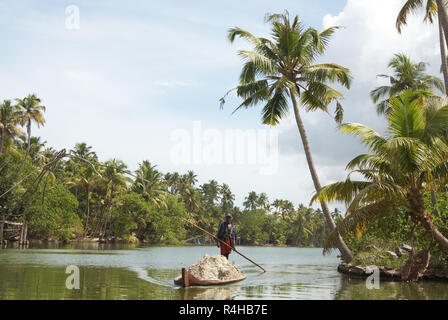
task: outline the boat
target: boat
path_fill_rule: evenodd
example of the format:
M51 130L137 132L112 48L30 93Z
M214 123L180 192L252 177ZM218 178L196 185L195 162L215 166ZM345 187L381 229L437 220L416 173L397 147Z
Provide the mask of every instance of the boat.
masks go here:
M174 279L174 283L183 287L196 286L202 286L221 285L233 283L241 281L245 279L246 278L245 274L243 277L237 279L227 280L201 280L195 277L190 273L188 272L186 268L182 268L182 275Z

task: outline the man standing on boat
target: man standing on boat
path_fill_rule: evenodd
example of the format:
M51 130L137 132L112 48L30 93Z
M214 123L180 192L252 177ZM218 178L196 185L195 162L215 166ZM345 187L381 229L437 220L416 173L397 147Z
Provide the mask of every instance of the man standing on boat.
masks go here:
M236 233L235 228L232 222L232 215L228 212L225 217L225 221L220 223L218 230L217 237L220 240L226 243L235 249L236 239ZM217 245L220 249L220 253L228 259L228 257L231 252L231 248L224 244L218 241Z

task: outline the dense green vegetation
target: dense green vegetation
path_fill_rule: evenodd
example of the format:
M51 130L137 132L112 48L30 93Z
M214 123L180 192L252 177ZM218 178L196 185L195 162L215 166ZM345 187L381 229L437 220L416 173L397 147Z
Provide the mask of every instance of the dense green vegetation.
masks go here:
M313 28L304 26L297 16L291 19L288 12L266 15L266 22L271 25L271 38L258 37L237 27L228 30L228 39L232 42L239 37L248 41L252 50L238 51L244 62L235 94L244 101L234 110L262 105L262 124L276 125L287 116L291 104L316 193L311 202L319 204L322 210L294 204L287 200L277 199L270 201L265 193L249 192L241 208L234 205L235 197L227 184L211 180L200 185L195 173L162 172L148 160L143 160L135 171L130 171L125 163L117 158L101 162L92 147L85 143L78 143L67 153L58 153L39 138L31 135L33 127L45 125L45 108L34 94L12 102L6 99L0 106L0 217L12 221L22 221L27 224L29 237L39 239L56 239L67 241L76 238L93 238L157 244L177 244L191 242L204 234L184 222L185 218L214 233L226 213L233 213L240 244L259 245L284 245L337 248L346 262L354 258L357 263L400 266L406 257L394 260L384 255L385 250L393 250L403 243L410 244L416 249L431 249L433 265L445 264L448 256L448 195L446 186L448 179L448 101L443 96L448 85L448 73L444 41L448 27L445 5L438 1L427 1L425 20L432 22L436 14L439 20L442 66L445 81L426 73L426 63L413 61L403 53L395 54L388 65L394 73L378 75L389 80L389 84L374 88L370 95L379 115L384 117L388 127L383 135L360 123L343 123L342 95L338 88L349 89L353 77L348 69L335 63L315 63L325 52L331 37L338 27L331 27L320 32ZM347 164L348 179L321 187L301 113L319 110L326 112L333 102L335 106L334 118L342 131L359 137L369 152L357 156ZM408 0L396 19L398 30L405 25L408 14L423 5L423 1ZM344 202L347 208L344 215L337 211L331 212L326 203L333 201ZM17 238L17 234L8 229L7 238Z
M229 30L229 39L232 43L237 36L245 39L254 47L252 51L242 50L238 53L245 59L239 85L235 88L237 95L244 100L236 110L262 104L262 124L277 125L289 109L287 98L291 99L295 118L303 144L307 161L317 194L312 201L321 205L331 232L324 249L337 248L345 261L351 261L354 256L340 235L346 236L360 261L360 253L367 248L367 242L378 243L393 250L402 242L412 242L416 248L430 249L438 253L437 259L445 259L448 252L448 240L444 234L446 224L443 213L439 213L436 193L443 198L448 174L448 148L447 144L448 112L448 101L436 95L435 89L443 94L448 84L445 49L444 34L448 29L445 5L440 1L427 1L425 20L432 22L437 12L439 21L442 63L441 70L444 74L445 86L439 78L426 73L426 62L414 62L404 54L397 54L390 60L389 67L393 69L393 75L379 74L391 83L375 88L370 94L379 115L385 115L389 125L384 136L370 128L356 123L343 124L338 127L343 131L359 136L370 152L357 156L347 166L349 173L346 180L321 187L313 161L307 136L298 107L299 102L306 111L327 110L330 103L336 101L335 120L341 124L343 109L338 100L343 95L330 86L334 81L349 89L351 78L349 70L334 63L313 64L314 60L323 53L337 27L332 27L319 32L312 28L305 28L296 15L292 20L288 13L266 15L266 21L272 24L271 39L257 37L245 30L236 27ZM330 201L344 201L347 207L346 215L337 225L333 222L326 204ZM398 15L397 26L399 32L406 23L408 14L423 5L422 1L408 0ZM432 210L423 200L430 193ZM361 176L361 180L352 180L352 176ZM377 254L385 262L387 258ZM421 242L415 244L416 237Z
M21 123L30 128L29 122L20 120L23 115L21 105L5 101L0 106L3 127L9 129L3 131L3 150L0 156L0 194L5 194L0 199L0 216L9 221L21 221L23 214L28 227L28 237L34 239L55 239L65 241L77 238L121 239L127 241L142 241L155 244L178 244L204 234L185 224L181 218L189 218L203 228L214 232L226 213L230 212L234 215L241 244L263 244L309 246L322 246L328 234L321 211L308 208L302 205L296 207L288 200L276 200L270 203L265 193L249 192L242 209L234 205L235 198L228 185L213 180L197 186L197 177L191 170L185 174L160 172L150 161L142 161L135 173L128 171L125 162L115 159L101 162L92 148L85 143L79 143L69 153L74 156L62 159L45 175L36 189L30 188L41 171L41 166L52 160L57 152L38 137L29 137L20 130ZM5 233L8 239L17 238L17 232ZM38 100L33 94L20 101L30 104L27 99ZM39 118L41 124L45 122L40 105ZM337 211L333 214L340 220L340 215ZM23 182L12 188L24 178Z
M384 252L388 250L392 252L403 243L408 244L418 250L429 248L431 252L430 266L447 267L448 256L444 250L435 242L430 234L413 222L407 213L406 207L401 206L386 214L378 217L367 224L361 234L349 233L345 236L348 244L355 254L355 263L366 266L371 265L400 267L409 256L404 256L399 259L393 259ZM434 216L434 224L442 234L448 234L448 194L445 192L438 194L436 206L439 214ZM429 212L434 212L434 207L431 202L431 197L430 193L426 193L424 198L425 206ZM372 245L376 246L380 251L373 249Z

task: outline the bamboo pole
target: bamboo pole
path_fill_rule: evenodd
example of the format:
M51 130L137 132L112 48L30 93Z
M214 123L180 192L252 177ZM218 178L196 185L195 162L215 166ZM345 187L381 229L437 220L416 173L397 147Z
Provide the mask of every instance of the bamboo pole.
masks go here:
M190 221L181 217L181 219L182 219L193 226L204 232L215 239L221 243L225 244L227 246L232 249L232 250L258 267L264 271L262 272L266 272L266 270L262 267L238 251L233 247L225 242L219 239L215 236L209 232Z
M27 236L28 228L27 230L27 225L24 221L25 226L24 224L24 247L28 246L27 245Z
M20 248L23 243L24 227L24 219L22 216L22 223L20 236L19 241L19 246Z
M0 225L0 249L3 248L3 236L4 230L5 218L3 215Z

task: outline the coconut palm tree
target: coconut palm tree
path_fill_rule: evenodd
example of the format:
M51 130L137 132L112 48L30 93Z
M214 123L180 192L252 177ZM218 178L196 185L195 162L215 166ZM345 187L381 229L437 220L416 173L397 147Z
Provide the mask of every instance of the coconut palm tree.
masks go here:
M121 160L116 159L112 159L104 163L105 167L102 173L101 172L102 177L102 181L106 187L107 192L109 199L113 198L115 192L119 194L123 192L124 190L128 189L129 185L133 182L132 179L122 174L127 169L127 165Z
M223 183L219 189L219 192L221 196L221 207L224 212L228 212L233 208L235 197L233 193L231 192L230 188L227 184Z
M257 209L258 196L255 191L251 191L245 199L244 203L243 201L243 206L247 209L252 211Z
M185 191L182 196L183 201L184 201L187 212L191 214L196 212L197 213L200 207L200 199L201 195L199 190L195 188L191 187L190 187L185 190Z
M114 197L118 194L120 194L129 188L130 184L133 182L132 179L122 174L127 169L127 165L121 160L116 159L112 159L104 163L105 166L98 183L104 191L104 198L102 202L106 205L107 209L104 213L102 227L99 234L104 235L107 228L108 217L112 209Z
M348 163L347 169L359 174L365 179L355 181L350 178L350 173L346 180L325 186L313 197L312 201L344 201L347 205L347 210L344 218L330 236L326 245L326 249L334 246L337 232L344 233L348 231L361 233L369 222L381 215L394 213L398 207L405 207L409 216L415 224L423 227L444 250L448 252L448 239L433 225L431 212L427 211L423 200L424 194L434 188L445 186L448 175L448 147L444 134L446 128L448 124L448 100L429 100L426 106L422 106L415 97L418 93L411 91L406 91L390 99L391 114L388 118L387 136L384 136L364 125L356 123L348 123L340 125L341 130L360 137L362 142L367 146L370 152L356 157Z
M198 180L197 179L197 175L191 170L189 170L185 176L186 180L186 181L190 187L192 187L196 184Z
M292 202L288 200L281 200L280 209L280 214L282 218L283 219L285 220L288 216L294 212L294 206Z
M219 190L220 190L218 182L215 180L211 180L207 183L205 183L199 187L202 193L203 197L203 199L205 203L209 209L214 206L216 201L218 201L219 197Z
M29 157L30 157L33 164L35 165L40 163L40 157L41 159L43 149L44 149L47 142L45 141L41 141L41 137L37 137L33 136L29 139L29 142L25 141L21 142L18 141L18 147L23 150L27 149L29 144Z
M172 173L166 173L164 176L164 180L167 186L169 193L173 195L179 195L180 186L181 182L181 176L176 172Z
M84 142L80 143L77 143L73 149L71 151L73 154L81 158L89 160L96 160L98 159L96 154L93 150L92 152L92 146L89 146Z
M46 109L44 105L40 105L41 101L35 94L29 94L28 96L22 99L16 99L17 105L21 108L22 112L20 119L20 124L27 127L27 136L28 142L24 159L19 170L20 172L30 152L31 134L31 127L33 122L37 123L38 129L42 124L42 127L45 123L45 119L43 113Z
M294 241L294 245L298 245L301 241L305 242L312 233L313 232L313 228L312 224L310 224L307 214L306 210L298 210L293 212L295 213L288 219L290 222L295 232Z
M425 13L424 20L433 23L436 14L438 18L439 40L442 65L442 70L444 78L445 88L445 92L448 93L448 71L446 51L446 41L448 38L448 20L446 2L443 0L426 0L426 5L424 0L407 0L401 9L397 17L396 24L396 28L400 34L403 29L401 28L407 24L407 18L410 13L412 13L425 6Z
M165 198L167 194L166 187L164 183L162 174L156 169L156 165L151 165L150 161L144 160L139 166L136 172L137 177L134 182L133 189L136 192L142 194L145 199L153 204L157 207L162 208L160 207L167 208L167 206Z
M48 163L56 157L57 151L51 147L46 147L43 151L39 152L38 156L36 161L38 166L42 166ZM52 169L52 170L47 173L48 176L51 181L56 181L57 176L67 173L64 169L64 163L61 161L57 161L59 162L56 162Z
M272 202L271 206L274 210L274 214L277 215L281 214L280 213L280 209L282 204L282 200L278 199L277 199Z
M0 154L2 154L4 146L7 151L10 151L13 144L13 140L17 137L25 137L25 134L22 129L20 129L18 125L20 121L19 117L20 117L22 111L19 107L12 105L10 100L4 100L2 104L0 104Z
M390 85L386 85L380 86L371 91L370 95L373 102L376 103L382 98L386 98L377 104L377 112L379 115L391 113L388 104L390 98L406 90L411 89L417 92L421 92L423 97L431 96L434 89L437 89L444 93L444 87L443 83L439 78L426 74L425 72L427 64L423 62L413 63L409 57L401 53L397 53L389 62L388 67L394 71L393 75L381 74L376 76L389 79Z
M84 190L86 198L86 207L84 223L84 236L88 235L87 234L88 229L90 214L90 196L93 189L97 184L98 181L96 171L89 165L86 165L79 167L75 175L69 179L66 183L69 189Z
M297 125L305 152L308 165L315 189L319 190L321 186L313 160L308 137L299 110L299 101L306 111L321 110L328 113L329 103L336 102L335 118L338 122L342 121L343 111L342 107L338 100L343 98L343 94L333 88L328 84L336 82L347 88L350 86L351 76L348 69L334 63L313 64L325 51L331 36L338 27L331 27L320 32L311 27L305 28L297 16L290 20L289 14L267 14L266 21L272 24L272 39L257 37L247 31L237 27L229 29L228 38L232 42L238 37L248 40L253 47L252 51L240 50L239 54L245 61L240 77L240 83L235 89L238 96L244 99L241 104L235 111L263 103L262 118L262 124L276 125L287 115L289 108L287 99L291 100ZM340 236L338 247L344 260L349 262L353 255ZM326 203L322 201L321 205L327 222L331 230L335 230L335 224ZM221 105L225 103L224 96L221 100Z
M257 207L260 207L266 210L267 211L269 211L270 207L270 203L269 203L267 195L263 192L258 196L257 203Z

